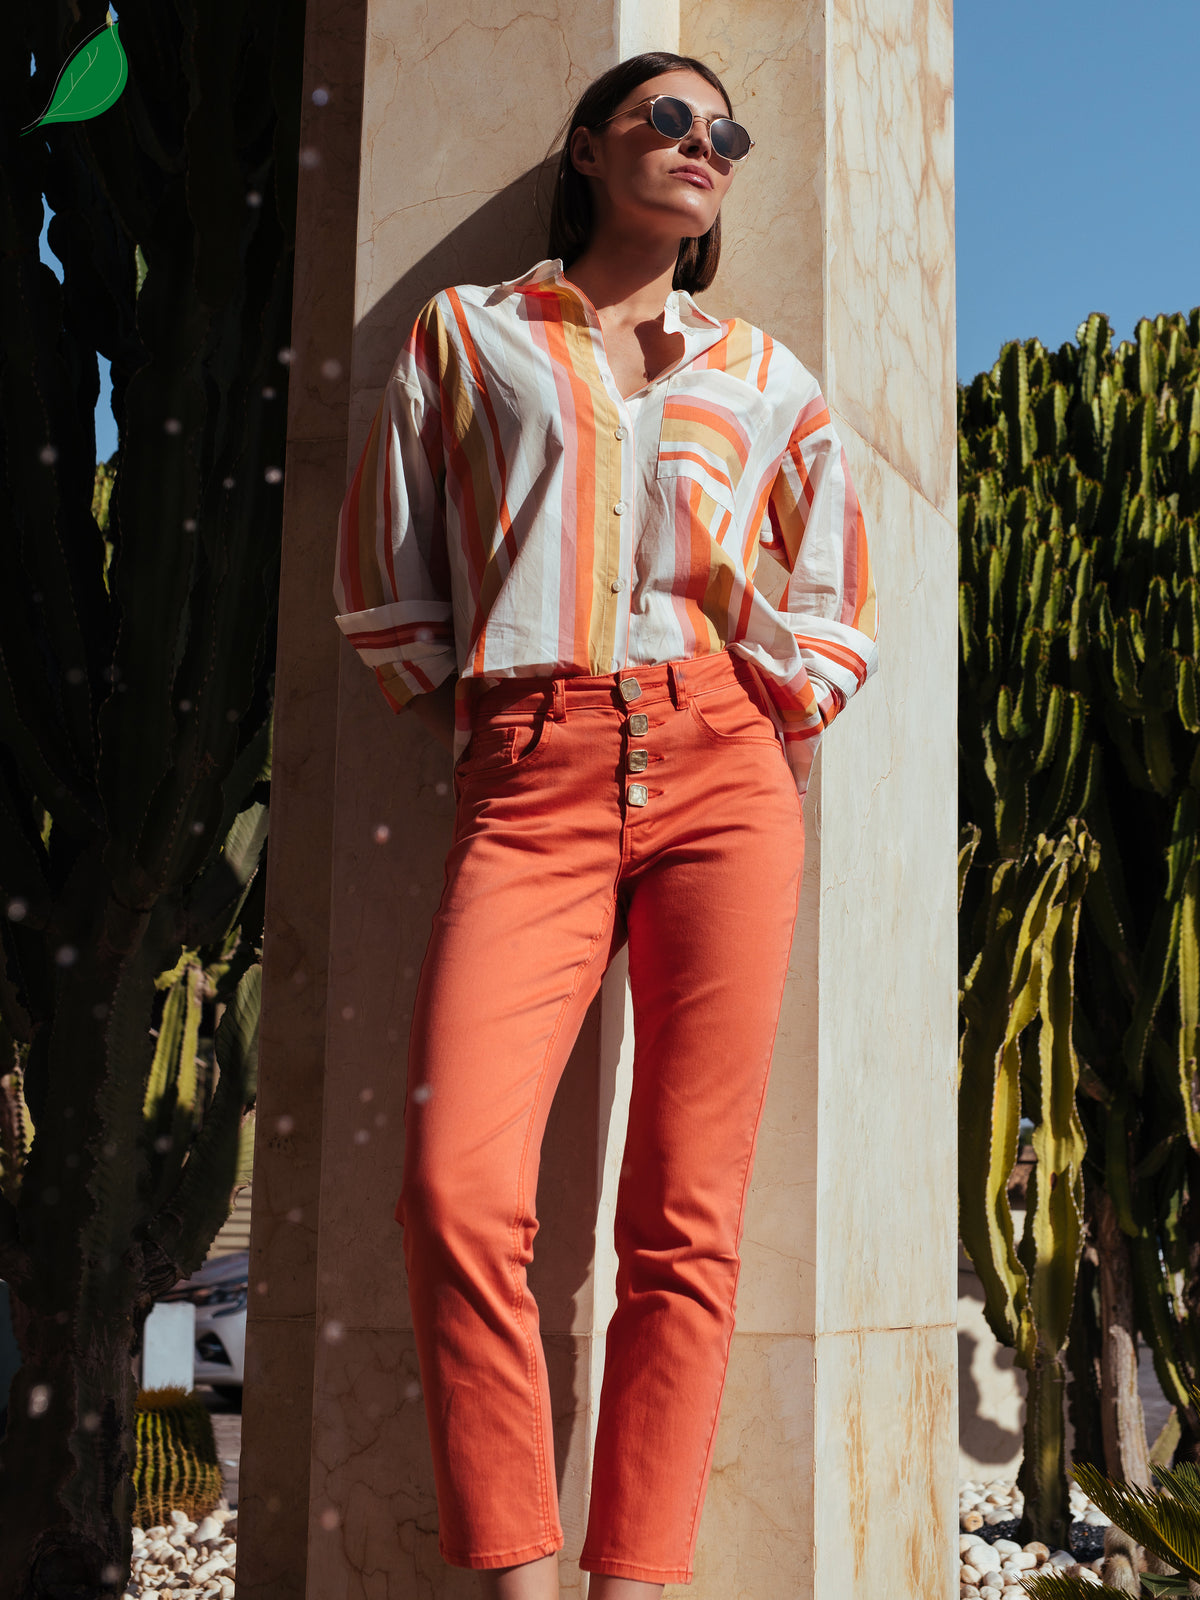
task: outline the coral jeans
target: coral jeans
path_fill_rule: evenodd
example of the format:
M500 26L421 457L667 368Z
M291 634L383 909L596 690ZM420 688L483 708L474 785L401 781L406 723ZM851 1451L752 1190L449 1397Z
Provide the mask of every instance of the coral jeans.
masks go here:
M532 1257L539 1155L549 1107L581 1023L611 957L627 940L635 1042L628 1132L616 1204L617 1304L608 1331L582 1569L650 1582L689 1582L734 1324L743 1213L791 945L804 854L801 800L750 666L723 652L599 677L506 680L477 698L470 742L456 771L457 825L417 994L409 1059L404 1172L398 1206L438 1499L441 1553L450 1564L485 1569L525 1563L561 1548L547 1372L526 1268Z

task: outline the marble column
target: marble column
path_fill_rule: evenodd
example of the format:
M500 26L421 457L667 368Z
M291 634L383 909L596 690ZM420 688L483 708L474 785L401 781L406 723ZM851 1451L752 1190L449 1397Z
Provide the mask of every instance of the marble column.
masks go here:
M301 169L301 202L325 211L298 251L277 763L259 1144L256 1158L252 1306L239 1595L343 1600L475 1596L476 1578L440 1563L430 1465L396 1223L405 1038L453 812L446 758L410 719L390 715L372 680L334 635L329 587L336 508L397 349L422 301L443 284L511 277L545 253L535 209L538 167L571 103L594 74L642 48L683 49L719 70L759 144L727 203L725 263L704 304L764 324L823 379L865 507L882 597L883 669L828 736L809 798L806 878L744 1240L738 1322L692 1592L700 1600L949 1600L956 1570L955 823L955 482L950 0L605 0L552 0L536 11L479 1L309 0L306 91L337 76L340 94L305 121L319 159ZM550 1119L538 1200L542 1223L534 1274L555 1403L565 1596L586 1593L575 1565L587 1514L587 1467L612 1289L611 1213L628 1080L629 1030L623 974L614 969L586 1022ZM349 351L349 379L322 380L322 362Z

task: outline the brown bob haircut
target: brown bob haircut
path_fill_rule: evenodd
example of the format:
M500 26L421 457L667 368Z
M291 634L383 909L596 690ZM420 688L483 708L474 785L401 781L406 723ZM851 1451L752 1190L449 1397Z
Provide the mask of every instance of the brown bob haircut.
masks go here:
M594 221L592 197L588 179L576 169L570 155L571 140L577 128L594 128L614 113L629 93L645 82L666 72L685 70L695 72L719 92L731 117L733 107L723 84L711 68L696 59L665 52L648 52L624 60L595 79L581 95L567 127L554 190L549 227L548 254L562 259L565 268L579 257L590 241ZM673 288L695 293L708 287L716 274L720 258L721 228L719 214L710 230L698 238L682 238L673 277Z

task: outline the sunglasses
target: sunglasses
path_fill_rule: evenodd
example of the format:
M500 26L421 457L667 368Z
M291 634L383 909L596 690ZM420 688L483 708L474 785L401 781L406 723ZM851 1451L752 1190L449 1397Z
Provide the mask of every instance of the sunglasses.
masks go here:
M690 106L682 99L669 95L659 95L625 108L594 126L602 127L615 118L648 105L650 109L648 120L658 133L672 142L680 142L688 136L695 122L707 123L709 142L714 152L723 159L739 163L747 157L755 143L742 125L727 117L708 118L696 116Z

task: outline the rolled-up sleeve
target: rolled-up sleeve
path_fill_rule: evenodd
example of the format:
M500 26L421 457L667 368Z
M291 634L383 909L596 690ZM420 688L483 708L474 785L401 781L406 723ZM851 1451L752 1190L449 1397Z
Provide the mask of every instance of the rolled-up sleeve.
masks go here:
M378 406L339 514L334 591L338 626L375 674L388 702L396 710L441 683L457 669L449 571L446 550L445 475L437 378L425 356L432 305L426 308L396 362Z
M797 420L770 495L769 514L775 552L790 575L778 605L779 614L793 634L813 691L804 719L816 733L829 724L877 667L877 601L862 511L849 472L844 448L836 433L824 398L819 393L805 405Z

